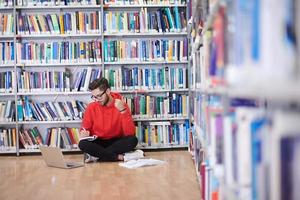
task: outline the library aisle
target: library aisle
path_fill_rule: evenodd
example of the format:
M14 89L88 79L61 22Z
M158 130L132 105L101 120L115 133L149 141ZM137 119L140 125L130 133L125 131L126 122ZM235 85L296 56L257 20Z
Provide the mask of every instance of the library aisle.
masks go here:
M68 199L109 200L119 199L126 200L128 199L133 200L141 199L146 200L155 200L159 199L166 200L170 199L175 200L200 200L200 190L193 162L189 152L185 151L167 151L165 152L146 152L146 158L152 158L167 161L164 165L140 168L132 170L120 167L117 163L95 163L87 164L83 167L68 170L55 168L51 168L46 166L40 155L34 156L8 157L2 156L0 160L0 180L6 180L0 182L0 199L7 200L23 199L38 200L59 199L70 200ZM66 160L75 162L82 159L82 155L65 155Z

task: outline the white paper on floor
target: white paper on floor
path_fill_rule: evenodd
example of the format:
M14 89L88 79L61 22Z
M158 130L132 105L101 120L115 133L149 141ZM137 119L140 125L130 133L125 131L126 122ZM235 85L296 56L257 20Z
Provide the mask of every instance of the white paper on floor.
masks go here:
M134 169L145 166L149 166L160 165L165 163L167 162L155 159L149 158L151 159L145 159L131 160L126 162L120 163L119 164L120 166L131 169Z

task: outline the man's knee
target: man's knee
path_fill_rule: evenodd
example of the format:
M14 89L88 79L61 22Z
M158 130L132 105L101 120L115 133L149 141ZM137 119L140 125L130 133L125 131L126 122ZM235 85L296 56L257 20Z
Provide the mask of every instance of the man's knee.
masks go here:
M83 151L85 150L88 145L89 142L85 140L80 140L80 141L78 145L79 149Z
M135 147L138 143L138 140L136 136L128 136L128 140L129 139L131 144Z

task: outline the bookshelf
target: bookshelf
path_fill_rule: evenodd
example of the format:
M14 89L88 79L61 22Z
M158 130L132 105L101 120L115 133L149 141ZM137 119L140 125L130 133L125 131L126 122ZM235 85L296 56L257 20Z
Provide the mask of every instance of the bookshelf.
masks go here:
M139 137L139 147L147 149L181 148L187 147L188 141L188 78L189 64L187 60L188 48L186 25L188 12L187 2L183 1L143 1L103 2L92 0L75 1L1 0L0 5L1 14L10 15L13 31L8 32L3 29L4 22L0 21L0 49L5 49L4 58L0 57L1 66L0 71L0 80L5 84L0 86L0 105L3 116L9 117L9 121L0 121L0 127L1 133L0 154L14 154L38 152L37 145L41 136L43 144L60 146L65 151L78 151L76 144L78 140L78 130L85 107L90 101L90 94L87 90L88 82L97 77L105 76L109 81L113 90L125 96L128 104L131 108ZM126 74L122 72L125 68Z
M295 156L299 155L298 145L300 136L299 132L300 128L296 121L300 121L299 56L299 44L295 42L299 37L299 14L295 11L300 8L299 1L276 1L276 6L270 6L266 0L249 2L233 1L214 1L200 0L192 2L191 30L190 55L189 61L191 68L190 80L189 84L190 90L189 95L190 101L189 116L191 124L189 148L193 157L203 200L210 199L296 199L300 198L295 182L296 176L287 173L295 170L299 162ZM276 23L276 27L271 26L272 23Z

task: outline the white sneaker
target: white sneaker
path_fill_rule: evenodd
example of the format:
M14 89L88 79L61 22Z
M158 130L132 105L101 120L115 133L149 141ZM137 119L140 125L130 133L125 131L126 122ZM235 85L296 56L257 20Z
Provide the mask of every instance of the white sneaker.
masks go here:
M84 160L85 163L96 162L100 159L97 157L92 156L88 154L86 154L85 161Z
M144 157L144 152L141 150L134 150L136 151L129 152L124 154L124 162L126 162L130 160L136 160Z

